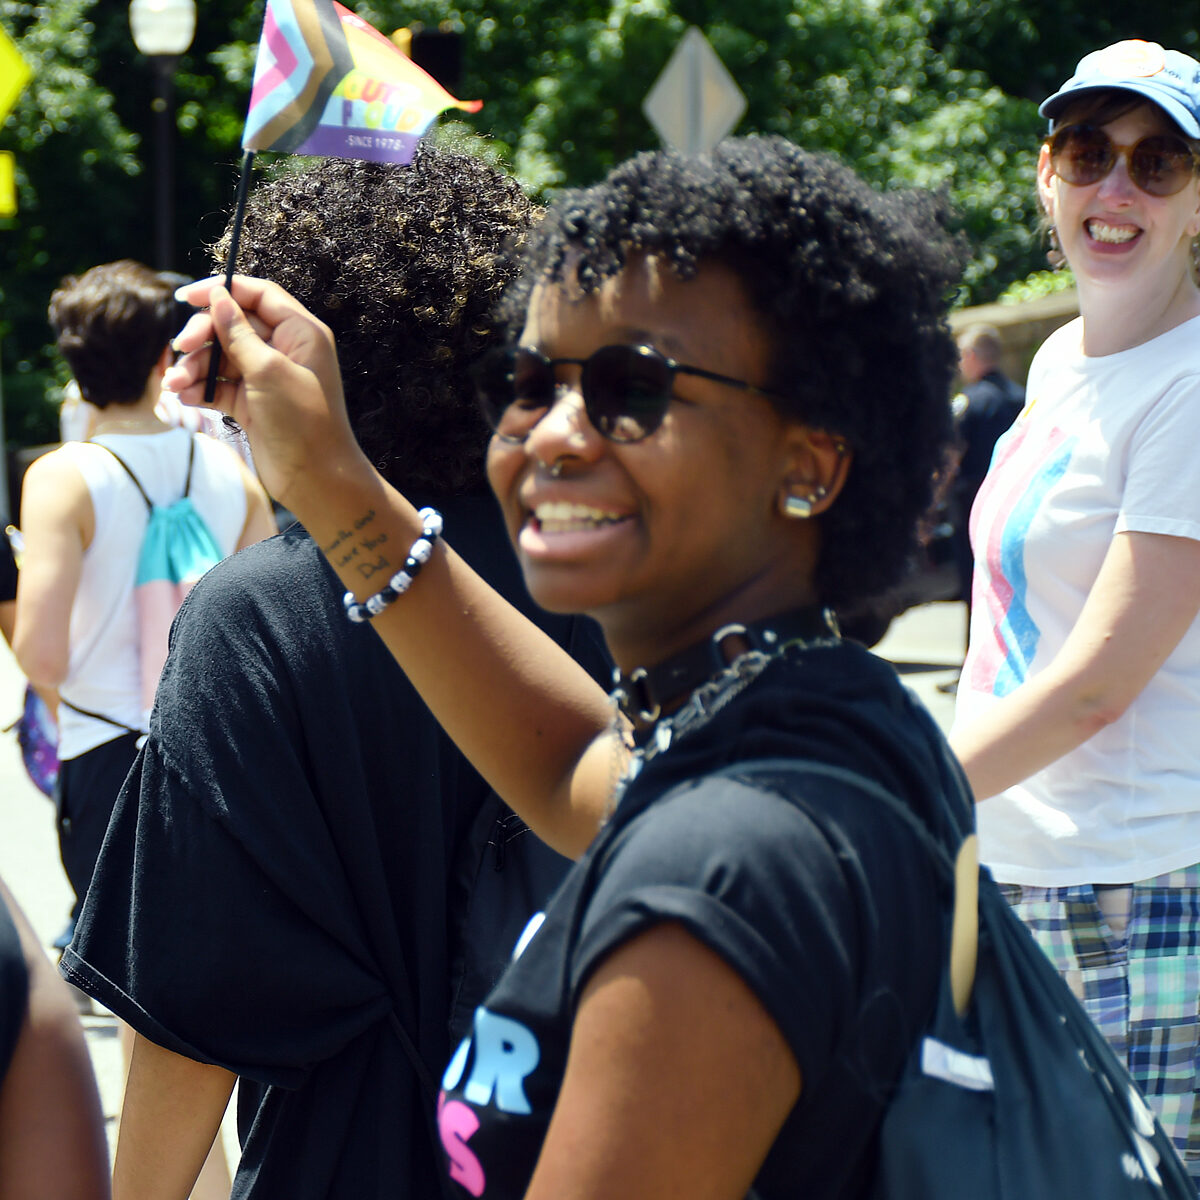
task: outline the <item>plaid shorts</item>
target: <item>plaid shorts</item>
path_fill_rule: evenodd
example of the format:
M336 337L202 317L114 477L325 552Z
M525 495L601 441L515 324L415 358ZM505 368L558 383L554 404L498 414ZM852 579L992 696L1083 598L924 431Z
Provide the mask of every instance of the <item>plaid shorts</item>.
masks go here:
M1038 943L1066 979L1119 1058L1123 1059L1195 1179L1200 1184L1200 1104L1195 1103L1200 1074L1200 864L1132 884L1126 936L1116 937L1100 909L1093 885L1048 888L1001 884L1002 892Z

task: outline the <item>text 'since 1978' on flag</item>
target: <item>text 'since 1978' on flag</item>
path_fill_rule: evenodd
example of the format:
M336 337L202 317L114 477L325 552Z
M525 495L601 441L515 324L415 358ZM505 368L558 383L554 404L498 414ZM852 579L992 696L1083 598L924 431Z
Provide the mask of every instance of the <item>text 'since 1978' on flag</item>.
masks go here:
M248 151L264 150L402 163L410 161L418 140L441 111L453 107L476 112L480 101L458 101L379 32L334 0L268 0L257 58L250 105L242 145Z

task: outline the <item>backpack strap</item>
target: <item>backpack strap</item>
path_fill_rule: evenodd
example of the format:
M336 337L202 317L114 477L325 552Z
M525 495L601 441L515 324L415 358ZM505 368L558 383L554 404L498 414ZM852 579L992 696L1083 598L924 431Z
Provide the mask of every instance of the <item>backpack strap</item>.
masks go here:
M978 838L974 831L965 836L953 857L925 822L897 797L877 782L857 772L830 764L783 758L761 758L736 763L712 772L713 776L732 777L786 774L793 777L819 776L835 780L878 801L907 827L928 855L937 873L952 888L953 908L950 924L950 982L956 1010L963 1016L968 1006L975 976L978 946L978 900L979 878ZM775 789L783 799L800 807L824 830L829 813L798 795L787 795ZM955 777L955 786L964 787L961 777Z
M954 861L944 845L911 809L876 781L849 769L823 763L780 757L745 760L708 773L707 777L738 777L744 775L768 775L781 773L796 777L817 776L829 778L869 795L883 804L891 813L905 824L933 861L935 868L945 881L953 884L956 875ZM817 810L811 804L796 797L784 796L812 814Z
M120 464L134 484L146 505L149 511L153 511L154 505L134 472L125 460L108 446L97 441L90 441L106 451ZM196 435L192 434L189 440L189 452L183 493L185 499L190 493L196 449Z
M64 698L60 692L59 699L59 704L71 710L80 715L100 721L126 732L142 736L147 732L142 729L132 727L125 723L99 713L79 707Z
M184 486L183 497L185 498L189 496L196 450L196 436L194 433L190 439L188 460Z
M103 449L115 459L125 471L141 496L147 507L148 511L152 511L154 506L144 488L133 471L123 458L105 444L95 441L90 443ZM189 464L189 476L190 474L190 462Z

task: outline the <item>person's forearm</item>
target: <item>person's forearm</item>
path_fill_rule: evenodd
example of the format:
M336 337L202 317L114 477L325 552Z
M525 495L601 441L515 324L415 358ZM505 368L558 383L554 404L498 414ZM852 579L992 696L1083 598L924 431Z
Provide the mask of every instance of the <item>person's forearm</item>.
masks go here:
M1118 714L1069 691L1057 691L1044 680L1034 679L988 710L980 719L954 729L949 740L965 771L977 800L986 800L1040 771L1079 746Z
M607 734L611 716L604 693L566 652L502 598L453 553L455 529L449 528L411 588L372 622L441 725L496 791L551 845L565 854L579 854L593 837L624 753L623 743ZM175 342L183 357L165 379L186 403L203 402L214 324L224 350L225 374L215 393L247 432L264 486L307 527L348 589L361 601L381 590L403 565L422 528L414 507L385 483L358 446L345 413L332 335L291 297L269 282L238 277L233 288L255 323L211 280L184 289L183 298L196 305L212 304L210 315L194 317Z
M1196 620L1200 603L1200 541L1158 534L1125 532L1115 535L1075 626L1051 662L969 726L956 727L951 740L979 800L996 794L1056 761L1122 715L1157 674Z
M453 551L454 528L447 527L442 541L409 590L371 622L441 724L493 787L549 844L572 857L583 850L594 834L608 798L615 758L624 752L617 741L593 749L594 770L580 765L581 756L612 724L606 694L563 649L503 599ZM422 526L415 509L363 461L332 470L303 495L289 498L292 511L317 541L348 590L361 600L381 589L403 563Z
M192 1061L136 1035L122 1110L113 1178L113 1200L187 1200L209 1150L217 1135L236 1077L224 1068Z
M107 1200L110 1193L107 1146L99 1097L82 1029L65 984L48 961L36 935L1 882L0 893L15 923L25 956L30 986L26 1014L7 1073L0 1082L0 1197L52 1196L59 1200Z

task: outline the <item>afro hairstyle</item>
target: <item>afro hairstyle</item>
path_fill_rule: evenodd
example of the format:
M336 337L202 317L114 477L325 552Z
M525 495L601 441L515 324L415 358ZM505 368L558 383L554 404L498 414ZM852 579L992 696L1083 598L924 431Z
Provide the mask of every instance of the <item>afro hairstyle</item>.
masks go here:
M536 211L515 181L475 158L420 145L410 165L395 166L331 158L284 166L256 188L248 204L237 262L238 270L280 283L330 328L335 335L349 418L361 447L380 472L397 488L433 498L481 490L488 429L478 410L468 375L473 362L500 337L491 313L515 272L508 246L520 242ZM229 230L213 250L218 261L225 260Z
M930 508L951 435L950 392L959 357L946 317L965 256L961 238L949 231L950 213L944 197L916 189L879 192L837 161L774 136L728 139L704 156L649 151L626 161L595 186L563 193L530 237L522 254L522 274L505 296L503 315L512 330L520 331L534 286L571 279L587 293L620 271L631 255L656 255L681 279L691 279L702 262L718 262L735 271L771 339L774 359L765 385L782 394L772 402L782 415L841 437L854 451L847 482L835 504L819 517L822 536L815 583L820 602L837 608L877 595L899 579L916 548L920 519Z

